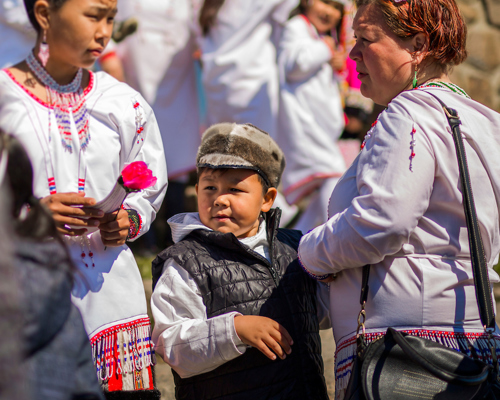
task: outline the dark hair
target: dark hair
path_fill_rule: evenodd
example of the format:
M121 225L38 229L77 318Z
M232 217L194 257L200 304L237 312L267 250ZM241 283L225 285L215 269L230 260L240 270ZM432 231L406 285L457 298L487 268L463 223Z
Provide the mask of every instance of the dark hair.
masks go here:
M201 168L197 168L197 183L199 183L199 180L203 172L207 170L215 171L219 171L221 176L222 175L226 173L233 168L217 168L217 169L205 167L199 167ZM254 171L250 169L251 171L255 172L258 178L258 179L262 186L262 189L263 195L266 195L270 187L266 182L264 178L256 171Z
M14 228L16 233L21 237L39 240L50 238L60 239L55 223L51 214L40 202L33 194L32 181L33 183L33 170L28 156L24 148L18 140L12 136L6 134L0 130L0 158L8 157L6 169L6 174L11 192L11 212L10 214L14 221ZM27 214L25 217L21 214L28 208Z
M224 5L225 0L205 0L202 7L200 11L199 19L199 23L202 30L203 35L206 36L209 32L210 29L216 22L217 15L220 9Z
M35 17L34 12L34 7L37 0L24 0L24 2L27 14L30 21L35 30L39 33L41 29L41 28L38 22ZM62 7L62 5L68 0L47 0L50 6L51 7L57 10L58 9Z
M340 9L341 15L339 22L335 28L336 34L337 34L337 38L340 37L340 33L342 26L342 20L345 14L344 12L345 8L343 4L339 2L334 0L330 1L320 0L326 3L333 5L335 8ZM290 19L298 15L306 15L308 4L310 0L301 0L298 6L290 12L289 19Z
M454 0L408 0L396 3L392 0L356 0L356 7L371 4L376 4L382 12L386 23L391 31L400 38L407 39L412 37L419 33L423 33L429 37L429 49L424 58L431 58L446 71L451 66L461 64L467 58L466 43L467 28L459 10Z

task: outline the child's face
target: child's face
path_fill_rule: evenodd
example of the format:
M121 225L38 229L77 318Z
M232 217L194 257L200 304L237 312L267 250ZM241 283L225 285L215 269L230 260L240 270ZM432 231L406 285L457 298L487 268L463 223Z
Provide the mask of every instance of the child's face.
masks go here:
M256 172L245 169L230 169L222 171L207 168L202 173L196 186L196 190L198 197L198 205L200 220L206 226L216 231L227 233L233 233L236 237L241 238L253 236L258 232L260 211L265 212L270 210L277 193L276 188L270 188L267 193L263 195L263 188Z
M335 28L340 21L342 16L341 9L341 4L335 2L319 0L311 0L310 5L308 5L306 12L306 16L319 33L324 34Z

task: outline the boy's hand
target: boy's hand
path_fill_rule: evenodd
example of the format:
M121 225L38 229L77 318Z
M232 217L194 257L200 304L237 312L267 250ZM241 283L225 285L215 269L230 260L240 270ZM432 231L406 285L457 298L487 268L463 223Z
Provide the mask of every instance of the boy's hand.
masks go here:
M282 359L286 359L286 354L290 354L293 341L286 329L278 323L270 318L258 316L247 316L237 315L234 319L234 325L237 333L242 342L258 349L271 360L275 360L277 355Z

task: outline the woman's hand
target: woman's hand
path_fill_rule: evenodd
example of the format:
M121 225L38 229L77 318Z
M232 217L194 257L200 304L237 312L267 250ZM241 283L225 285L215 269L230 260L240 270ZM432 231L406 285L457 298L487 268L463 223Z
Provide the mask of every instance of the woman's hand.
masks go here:
M112 213L106 214L101 218L99 226L102 241L105 246L109 246L116 247L125 244L125 242L129 233L130 223L127 211L121 209Z
M271 360L275 360L277 354L281 359L285 359L287 354L291 354L291 345L293 345L293 340L285 328L275 321L266 317L256 316L248 315L250 316L237 315L234 319L234 324L236 332L243 343L253 346L259 350Z
M99 225L99 220L104 214L101 210L85 208L96 204L96 199L89 197L85 197L84 193L67 192L69 193L59 193L47 196L41 199L40 202L49 208L52 214L58 230L62 234L70 236L80 236L86 233L88 227L95 227Z

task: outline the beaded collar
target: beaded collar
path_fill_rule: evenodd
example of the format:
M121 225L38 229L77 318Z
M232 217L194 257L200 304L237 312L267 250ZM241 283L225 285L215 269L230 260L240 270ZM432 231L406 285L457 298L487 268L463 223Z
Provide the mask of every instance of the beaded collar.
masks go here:
M423 84L417 87L416 89L421 89L427 87L437 87L450 90L469 99L470 99L470 97L463 89L456 85L452 83L445 82L439 81L432 81Z
M82 69L80 68L72 82L66 85L59 85L48 73L45 69L38 61L31 52L26 59L27 64L34 74L45 86L47 93L47 102L53 109L58 129L64 149L70 152L73 152L72 139L72 126L75 125L81 150L85 150L88 145L90 140L88 116L84 92L81 87L82 75ZM51 120L49 108L49 137L51 130L50 122Z
M82 68L79 68L77 73L73 81L66 85L61 85L56 82L48 73L45 69L38 61L31 52L28 56L26 60L29 67L36 76L45 86L50 88L60 93L68 93L77 92L81 88L82 74Z

